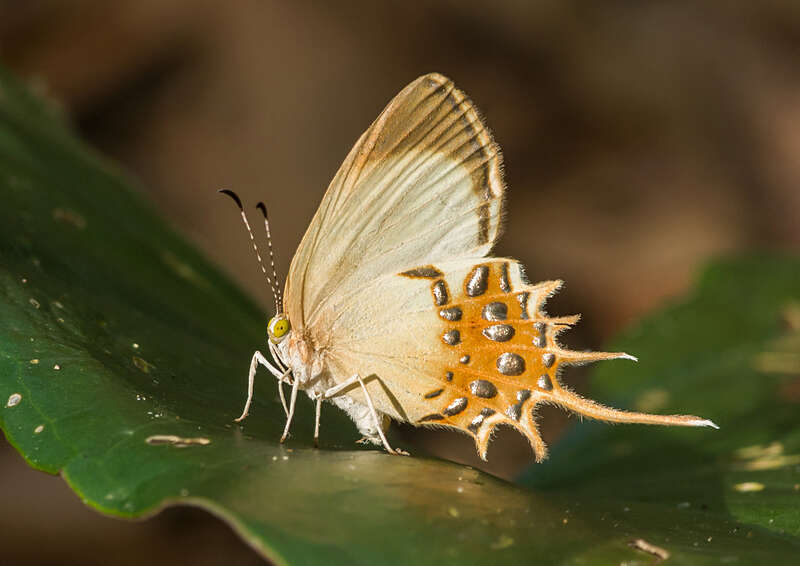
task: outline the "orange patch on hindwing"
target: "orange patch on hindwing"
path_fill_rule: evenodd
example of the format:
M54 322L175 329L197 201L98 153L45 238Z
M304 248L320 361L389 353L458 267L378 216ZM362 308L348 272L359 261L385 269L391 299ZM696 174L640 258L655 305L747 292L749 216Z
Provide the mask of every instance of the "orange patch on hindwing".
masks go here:
M557 335L576 322L579 317L548 317L541 310L545 300L560 287L561 281L547 281L535 285L519 284L514 289L510 269L519 270L519 265L509 260L488 260L473 266L463 281L447 283L444 273L434 266L423 266L401 273L405 277L429 279L435 314L444 325L440 341L451 362L431 366L431 372L438 372L442 383L420 395L431 412L414 423L441 425L457 428L474 437L480 456L485 460L493 428L500 424L512 426L528 438L539 462L546 457L546 448L535 422L535 407L542 402L557 404L565 396L575 395L563 389L557 379L559 365L566 363L577 363L614 358L621 355L595 352L577 352L561 349L557 342Z

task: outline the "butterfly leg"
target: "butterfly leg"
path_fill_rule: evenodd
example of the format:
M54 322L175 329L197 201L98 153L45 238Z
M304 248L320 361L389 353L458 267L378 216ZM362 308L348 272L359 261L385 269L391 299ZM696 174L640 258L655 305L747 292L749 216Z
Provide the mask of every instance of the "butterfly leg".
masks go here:
M277 348L274 343L270 340L268 344L271 354L279 370L283 371L285 376L289 374L288 368L283 365L279 354ZM288 414L288 410L285 397L283 386L285 379L279 379L278 384L279 397L286 417Z
M323 399L321 395L316 398L315 419L314 440L314 445L317 449L319 446L319 431L320 427L321 405Z
M248 415L252 401L254 392L254 379L258 365L260 364L267 368L279 381L281 385L288 375L289 370L282 372L267 360L260 351L255 351L251 360L248 381L248 395L244 409L240 417L236 418L234 422L242 422ZM284 400L284 410L287 410Z
M357 383L359 384L364 394L370 414L375 424L375 428L382 444L388 453L395 455L408 455L408 453L402 450L396 450L391 447L387 440L383 430L382 422L375 408L369 392L362 378L357 373L349 379L326 391L323 395L324 399L328 399L335 396L343 390Z
M288 437L290 426L292 421L296 404L297 394L299 387L299 379L294 379L292 386L287 418L283 434L280 440L283 444Z

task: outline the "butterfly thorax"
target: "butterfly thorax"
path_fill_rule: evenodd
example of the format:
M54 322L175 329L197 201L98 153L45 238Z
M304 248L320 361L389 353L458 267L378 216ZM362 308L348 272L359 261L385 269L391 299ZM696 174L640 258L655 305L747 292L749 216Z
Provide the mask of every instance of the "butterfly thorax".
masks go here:
M327 384L320 383L324 365L323 352L313 347L313 343L302 331L291 330L286 338L277 347L282 360L292 371L293 378L299 381L300 388L305 390L313 386L317 388L323 387Z
M339 375L334 377L327 367L325 360L325 348L315 348L313 340L299 332L291 331L287 338L277 345L279 354L283 362L292 369L293 379L298 380L298 387L303 390L313 399L324 397L327 391L349 376ZM347 395L337 395L328 400L345 412L355 423L359 431L367 441L378 442L376 423L367 405L360 402ZM382 415L380 425L384 429L388 424L386 417Z

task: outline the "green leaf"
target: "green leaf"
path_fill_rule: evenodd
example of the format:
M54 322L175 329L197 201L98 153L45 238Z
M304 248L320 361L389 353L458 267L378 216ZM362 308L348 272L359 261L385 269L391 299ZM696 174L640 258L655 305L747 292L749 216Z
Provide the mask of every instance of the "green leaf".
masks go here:
M736 330L713 322L718 312L736 311L744 333L761 329L765 344L781 335L779 308L741 312L729 305L692 307L696 325L718 329L696 345L689 330L661 316L641 328L643 342L650 344L651 366L640 365L679 407L720 419L724 432L692 431L667 432L641 428L585 429L571 439L548 467L535 468L534 480L550 489L532 491L455 464L422 458L391 457L377 450L355 449L356 429L338 410L327 408L323 415L323 448L311 448L313 406L306 400L300 404L290 444L277 443L284 421L273 378L260 376L257 400L245 427L233 426L244 399L246 370L253 350L264 346L264 314L152 213L118 170L74 140L59 115L0 69L0 423L8 439L34 468L61 475L88 505L108 514L124 517L146 516L169 504L199 505L229 521L245 540L277 563L544 563L574 564L649 563L654 559L629 545L638 538L667 549L677 564L788 563L798 552L797 539L778 532L746 499L771 494L773 486L755 494L723 494L729 477L719 477L713 493L698 487L688 509L676 502L676 478L705 477L707 467L723 471L731 448L781 439L787 456L795 449L783 427L791 422L788 412L754 416L771 399L760 384L740 388L750 406L730 409L715 377L752 359L737 350L735 359L716 359ZM774 293L798 289L795 262L764 260ZM647 386L622 373L618 388L605 372L600 392L632 404ZM672 472L625 458L625 452L681 455L682 461L665 457ZM725 284L733 297L754 280L746 264ZM594 434L636 434L623 445L607 440L587 446ZM643 477L613 467L622 461L654 473ZM661 351L661 341L674 347L685 336L695 349ZM160 436L194 439L181 445L157 441ZM749 374L776 384L781 378L748 370ZM728 431L736 428L740 444L728 447ZM788 513L781 516L781 529L790 528ZM704 510L701 495L714 504Z

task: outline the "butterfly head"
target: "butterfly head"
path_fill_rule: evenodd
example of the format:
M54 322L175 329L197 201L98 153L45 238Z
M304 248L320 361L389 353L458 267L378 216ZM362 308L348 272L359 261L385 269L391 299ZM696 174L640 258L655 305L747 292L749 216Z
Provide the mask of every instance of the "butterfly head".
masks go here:
M270 341L275 344L279 344L281 342L288 336L291 326L289 321L285 314L280 313L269 320L267 327L268 335Z

